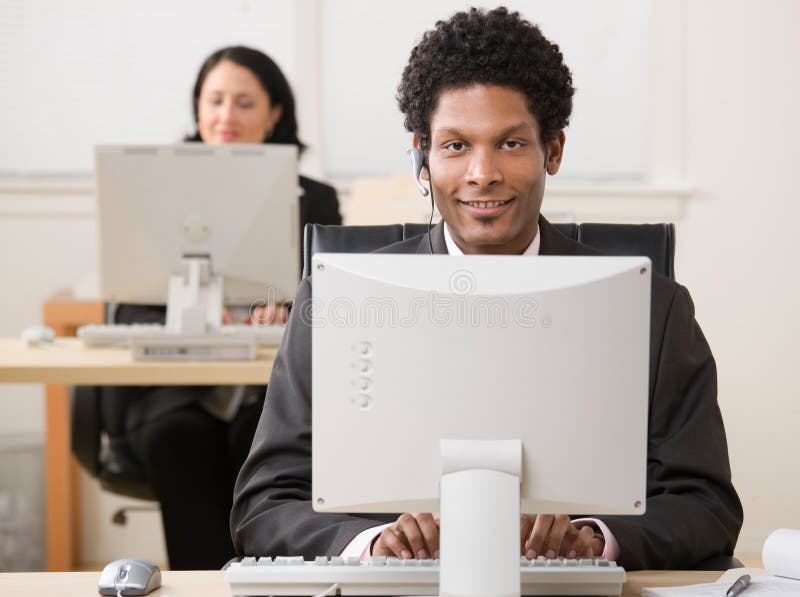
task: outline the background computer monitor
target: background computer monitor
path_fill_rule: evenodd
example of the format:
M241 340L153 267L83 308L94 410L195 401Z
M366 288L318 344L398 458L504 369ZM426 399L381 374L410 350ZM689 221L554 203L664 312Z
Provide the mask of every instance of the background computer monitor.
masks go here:
M213 272L222 276L225 305L248 305L258 299L280 301L294 296L299 277L298 256L299 247L297 149L294 145L235 144L214 146L194 143L162 146L99 146L95 148L99 230L100 286L103 298L115 302L154 304L166 304L169 276L180 272L182 257L208 254Z

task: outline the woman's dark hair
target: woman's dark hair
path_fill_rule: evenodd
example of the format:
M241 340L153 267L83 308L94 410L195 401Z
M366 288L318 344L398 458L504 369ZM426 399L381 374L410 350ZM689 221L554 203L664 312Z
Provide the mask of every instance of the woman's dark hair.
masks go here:
M446 21L438 21L434 29L426 32L411 54L398 88L397 101L405 120L406 129L418 135L424 153L430 149L430 120L442 90L466 87L475 84L509 86L526 95L528 108L540 124L542 144L552 140L569 122L574 91L571 74L557 45L547 40L536 26L503 6L489 11L473 8L466 12L458 12Z
M285 76L275 62L265 54L258 50L243 46L228 46L220 49L211 54L201 66L193 89L192 106L195 125L198 121L198 103L202 87L209 72L222 61L226 60L248 69L253 73L269 96L272 104L282 106L282 115L268 137L264 139L263 143L295 144L301 152L307 147L298 137L294 95ZM184 141L202 141L198 131L186 137Z

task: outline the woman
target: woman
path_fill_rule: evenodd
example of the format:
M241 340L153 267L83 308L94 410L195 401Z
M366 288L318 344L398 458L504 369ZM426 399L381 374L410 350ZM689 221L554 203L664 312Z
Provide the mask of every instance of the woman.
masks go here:
M219 568L235 555L228 524L234 483L239 469L247 455L264 400L265 387L179 387L133 388L126 414L127 440L134 458L139 462L160 503L170 567L174 569L204 569ZM301 152L305 145L298 139L294 97L286 79L278 67L268 56L251 48L237 46L220 49L207 58L200 70L193 91L193 109L197 131L185 140L209 143L274 143L295 144ZM336 193L332 187L305 177L299 177L300 228L306 223L341 224ZM121 305L114 320L121 323L164 321L164 307ZM285 309L278 307L261 313L263 320L283 322L286 316ZM233 321L233 316L226 310L226 323Z
M187 141L200 141L211 144L230 143L279 143L296 145L302 153L306 146L298 139L294 97L287 80L274 61L260 51L241 46L219 49L206 59L200 70L193 91L193 109L197 130ZM300 176L300 212L301 232L305 223L341 224L336 193L331 186Z

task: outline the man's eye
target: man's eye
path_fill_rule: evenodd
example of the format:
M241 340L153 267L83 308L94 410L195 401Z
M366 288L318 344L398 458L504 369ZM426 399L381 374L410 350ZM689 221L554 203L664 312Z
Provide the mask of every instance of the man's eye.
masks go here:
M505 146L510 149L515 149L521 147L522 147L522 143L518 141L514 140L508 140L504 142L504 146Z
M448 149L458 152L463 151L464 147L464 143L455 141L457 142L454 142L450 143L445 147Z

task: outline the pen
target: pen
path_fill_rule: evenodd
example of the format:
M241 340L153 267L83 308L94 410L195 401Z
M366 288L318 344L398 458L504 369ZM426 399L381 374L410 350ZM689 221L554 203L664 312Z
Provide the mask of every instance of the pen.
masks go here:
M738 595L746 589L750 585L751 579L750 575L745 574L736 580L733 584L727 591L725 597L734 597Z

